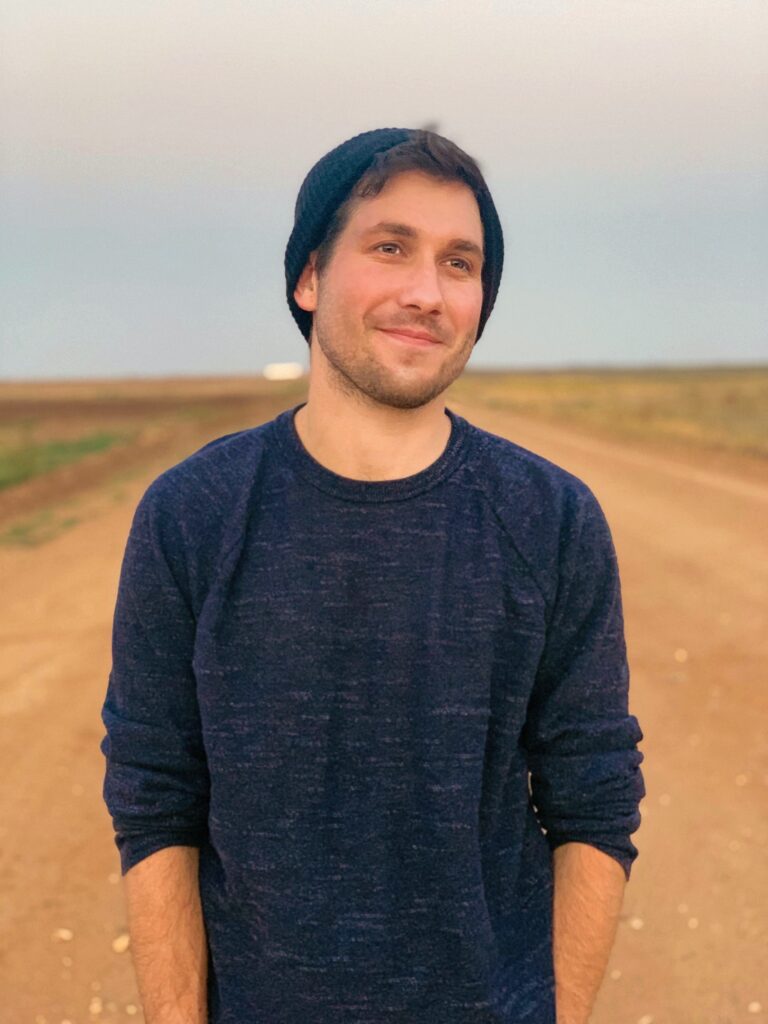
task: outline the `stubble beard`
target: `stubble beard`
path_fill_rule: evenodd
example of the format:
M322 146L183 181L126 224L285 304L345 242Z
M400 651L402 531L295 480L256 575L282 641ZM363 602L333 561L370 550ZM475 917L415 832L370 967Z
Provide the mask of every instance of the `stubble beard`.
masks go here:
M379 363L370 351L358 352L357 356L351 358L335 340L344 326L328 323L324 317L315 313L313 326L314 344L318 345L327 361L331 384L343 394L364 405L376 404L401 409L414 409L426 405L446 390L461 374L471 354L476 334L469 334L431 378L411 381L398 380L385 365Z

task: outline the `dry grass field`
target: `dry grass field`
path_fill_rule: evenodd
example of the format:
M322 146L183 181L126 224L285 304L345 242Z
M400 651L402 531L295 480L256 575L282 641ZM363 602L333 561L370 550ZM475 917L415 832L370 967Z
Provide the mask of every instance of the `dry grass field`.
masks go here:
M590 484L607 515L619 555L631 672L630 709L641 721L647 793L636 843L640 851L626 893L617 940L591 1024L738 1024L768 1020L768 985L765 972L768 836L768 533L768 368L714 370L467 374L446 393L446 404L473 423L555 461ZM256 378L0 384L0 921L0 1021L4 1024L125 1024L142 1019L132 970L117 853L103 800L100 711L110 664L110 630L119 568L133 509L152 478L216 436L259 424L305 399L306 381L271 382Z
M305 389L301 381L272 382L259 378L186 379L29 383L0 383L0 545L33 545L46 542L62 530L81 522L87 511L82 500L85 495L110 493L119 501L122 484L153 467L165 468L215 437L253 425L270 410L279 411L292 401L302 401Z
M720 456L729 454L768 460L768 366L752 367L697 369L586 371L476 374L464 376L453 386L452 394L488 407L526 416L533 416L591 431L619 440L637 440L679 450L698 449Z

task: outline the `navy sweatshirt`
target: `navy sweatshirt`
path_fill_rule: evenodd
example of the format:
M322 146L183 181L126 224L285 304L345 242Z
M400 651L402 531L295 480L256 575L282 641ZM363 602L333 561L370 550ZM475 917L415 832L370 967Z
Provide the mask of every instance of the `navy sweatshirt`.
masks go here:
M265 424L216 440L154 480L136 510L124 557L114 622L112 667L104 707L105 800L113 819L123 873L156 850L175 845L199 847L201 897L209 950L209 1019L222 1024L555 1024L552 943L553 847L572 840L593 845L618 861L629 878L643 787L638 721L628 713L628 677L618 567L609 528L594 495L582 481L540 456L475 426L446 408L453 428L445 451L429 468L403 479L369 482L342 477L318 463L303 446L294 426L295 406Z

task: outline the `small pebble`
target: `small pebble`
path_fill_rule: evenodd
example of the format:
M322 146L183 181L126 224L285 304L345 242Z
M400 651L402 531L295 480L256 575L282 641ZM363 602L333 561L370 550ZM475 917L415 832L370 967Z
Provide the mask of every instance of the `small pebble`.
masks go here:
M74 935L73 931L69 929L65 928L59 928L54 932L52 937L57 940L62 941L70 941L73 939Z
M129 948L130 942L130 936L125 932L112 941L112 950L117 953L123 953Z
M47 1024L47 1018L41 1015L36 1015L35 1020L35 1024Z
M127 1004L125 1007L125 1013L132 1016L136 1015L138 1011L137 1007L133 1004Z
M735 784L738 786L743 786L747 784L748 780L748 776L742 773L735 777Z
M688 659L688 650L681 648L677 648L674 653L674 658L676 662L681 663L685 663Z
M638 1024L653 1024L653 1019L652 1015L644 1015L638 1020Z
M699 920L695 917L691 917L688 921L688 925L689 929L694 930L698 928L699 924Z
M685 903L680 903L677 908L678 912L682 914L688 913L689 906Z
M663 806L669 806L672 801L671 795L664 793L659 798L659 803Z
M758 1013L762 1011L762 1006L758 1001L754 1001L749 1003L748 1008L748 1012L753 1013Z
M94 1016L98 1015L102 1012L103 1006L102 1001L100 997L93 997L89 1004L89 1013Z
M62 965L66 967L71 967L73 962L72 958L68 956L64 956L62 959Z
M610 974L610 978L613 980L617 980L621 978L622 971L618 969L613 969Z
M630 928L634 930L639 930L643 928L644 923L642 919L637 917L630 919L629 924Z

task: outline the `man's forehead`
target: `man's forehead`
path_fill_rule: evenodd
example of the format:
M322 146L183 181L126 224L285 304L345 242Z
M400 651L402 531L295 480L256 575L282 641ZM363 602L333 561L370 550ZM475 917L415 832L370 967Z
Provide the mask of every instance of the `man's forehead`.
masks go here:
M445 238L459 238L482 248L484 232L478 203L471 189L461 181L445 181L422 174L412 176L401 174L387 183L376 196L356 196L351 204L347 226L357 236L386 231L404 237L416 237L422 233L437 234Z

